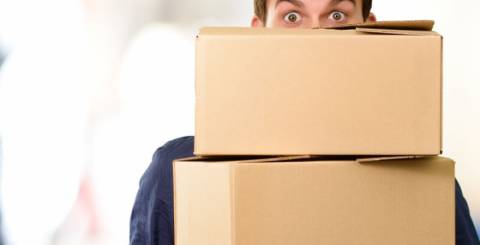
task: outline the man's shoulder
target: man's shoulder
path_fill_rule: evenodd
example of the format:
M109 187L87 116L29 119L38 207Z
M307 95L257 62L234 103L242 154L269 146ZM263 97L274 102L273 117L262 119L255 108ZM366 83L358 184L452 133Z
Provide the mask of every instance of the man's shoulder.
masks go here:
M171 172L172 162L176 159L184 158L193 156L194 140L194 136L186 136L174 139L167 142L162 146L157 149L153 155L151 163L145 172L141 180L141 182L148 185L152 181L156 181L159 174L166 174Z
M149 166L142 176L131 216L130 229L130 244L144 244L148 241L156 241L155 244L172 244L172 228L173 220L172 216L173 204L173 187L172 162L176 159L193 156L194 136L186 136L170 140L156 150Z
M173 159L193 156L194 140L194 136L184 136L171 140L167 142L162 146L157 149L154 154L153 159L158 158L173 158Z

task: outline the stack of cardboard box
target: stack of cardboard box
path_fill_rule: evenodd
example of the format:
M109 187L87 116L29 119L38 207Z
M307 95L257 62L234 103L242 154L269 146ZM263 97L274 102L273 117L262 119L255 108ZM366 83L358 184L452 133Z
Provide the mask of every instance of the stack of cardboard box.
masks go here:
M402 21L346 26L339 30L316 29L214 28L202 29L197 39L196 67L196 120L195 157L174 161L175 241L176 245L226 245L409 244L455 244L454 161L438 156L442 149L442 37L432 30L432 21Z

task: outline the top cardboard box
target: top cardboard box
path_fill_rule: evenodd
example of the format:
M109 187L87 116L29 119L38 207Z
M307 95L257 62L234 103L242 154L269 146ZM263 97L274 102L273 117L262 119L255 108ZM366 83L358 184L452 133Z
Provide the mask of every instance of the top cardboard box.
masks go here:
M433 21L400 21L341 27L343 30L323 29L218 28L202 28L198 36L196 45L196 122L195 155L436 155L441 153L442 147L442 36L432 31Z

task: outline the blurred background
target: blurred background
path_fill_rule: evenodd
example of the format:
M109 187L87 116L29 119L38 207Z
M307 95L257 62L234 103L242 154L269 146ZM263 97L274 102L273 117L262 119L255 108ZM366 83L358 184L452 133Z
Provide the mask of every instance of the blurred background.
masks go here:
M2 236L6 244L62 244L128 244L129 219L139 180L149 163L154 150L170 139L194 134L194 40L199 26L222 25L248 26L253 10L253 1L201 0L0 0L0 199ZM373 11L379 20L414 19L433 19L437 21L435 29L444 36L444 155L456 160L457 178L462 186L476 224L480 228L480 155L478 144L480 137L480 71L477 60L480 55L480 32L476 27L480 2L476 0L374 0Z

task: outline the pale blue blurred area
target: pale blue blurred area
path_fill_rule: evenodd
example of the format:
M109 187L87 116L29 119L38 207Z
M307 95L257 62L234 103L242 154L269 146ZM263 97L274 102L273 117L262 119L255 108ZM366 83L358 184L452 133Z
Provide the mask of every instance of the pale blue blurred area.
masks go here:
M0 68L1 70L1 65L2 65L5 59L5 55L3 50L2 49L0 45Z
M3 231L2 212L1 207L0 209L0 245L2 245L4 244ZM0 177L2 174L2 149L1 134L0 137ZM0 68L1 70L1 65L2 61L1 58L2 58L0 53ZM0 201L1 203L1 199Z
M3 230L2 213L1 204L0 206L0 245L4 245ZM2 142L1 133L0 135L0 178L1 180L2 172L2 159L3 155ZM4 50L3 51L1 44L0 47L0 70L5 59L5 55ZM1 203L1 199L0 202Z
M476 221L475 219L474 223L476 226L477 235L479 235L480 233L480 217L479 219L477 215L476 217Z

